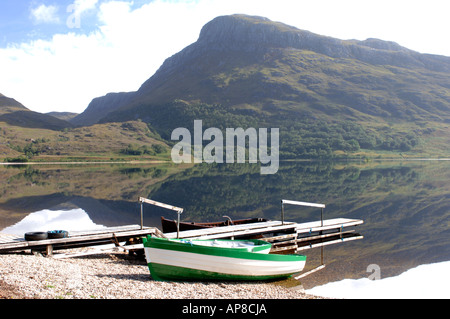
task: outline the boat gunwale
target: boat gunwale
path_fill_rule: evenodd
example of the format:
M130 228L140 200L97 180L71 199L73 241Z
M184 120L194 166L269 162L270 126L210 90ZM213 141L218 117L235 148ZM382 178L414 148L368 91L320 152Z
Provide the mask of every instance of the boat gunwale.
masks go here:
M215 256L219 256L242 259L247 259L265 261L273 261L292 262L306 260L306 256L294 254L292 255L268 254L263 254L256 252L249 252L242 249L218 247L213 247L197 245L192 245L187 242L175 241L165 238L159 238L148 236L147 238L143 237L144 249L147 247L149 248L164 249L168 250ZM262 240L253 240L257 242ZM249 239L244 241L250 241Z
M188 238L186 239L170 239L170 241L179 242L185 244L208 247L226 249L231 249L239 251L259 252L269 250L271 249L272 245L271 243L258 239L245 239L241 240L219 239L192 239ZM230 242L245 242L243 243L251 242L255 245L252 246L233 247L219 246L210 246L200 244L203 242L213 242L224 242L222 243Z

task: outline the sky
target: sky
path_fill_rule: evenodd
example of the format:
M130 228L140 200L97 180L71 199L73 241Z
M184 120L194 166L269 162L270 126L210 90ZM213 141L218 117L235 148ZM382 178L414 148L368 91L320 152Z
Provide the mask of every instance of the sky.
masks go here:
M43 113L53 111L82 113L92 99L113 92L126 92L138 90L141 84L153 75L166 59L197 40L202 26L218 16L238 13L261 16L319 34L344 39L364 40L368 38L376 38L397 43L418 52L450 56L450 42L448 38L450 23L448 16L450 1L445 0L249 0L22 0L0 0L0 93L17 100L31 110Z

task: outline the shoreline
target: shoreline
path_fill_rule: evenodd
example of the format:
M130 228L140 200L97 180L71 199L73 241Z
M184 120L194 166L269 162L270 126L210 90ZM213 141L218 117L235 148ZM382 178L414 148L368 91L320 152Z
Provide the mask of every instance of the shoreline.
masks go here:
M161 164L172 163L169 161L157 160L151 161L153 160L147 160L143 161L78 161L73 161L67 162L63 161L59 162L55 161L49 162L21 162L16 163L0 162L0 165L8 166L39 165L76 165L99 164Z
M173 161L167 160L132 160L128 161L51 161L47 162L43 161L27 162L0 162L0 166L13 166L36 165L78 165L101 164L174 164ZM412 158L383 158L381 159L375 158L369 160L376 162L381 161L446 161L450 161L450 157L434 158L425 158L419 157L415 158L411 157ZM340 158L342 159L326 160L304 159L293 160L291 159L281 160L278 162L300 162L329 161L333 162L350 161L360 161L360 159L354 158Z
M61 259L39 256L28 253L0 255L0 299L188 299L328 299L305 294L301 286L288 287L279 282L172 282L156 281L152 279L145 261L129 254L120 251L111 253Z

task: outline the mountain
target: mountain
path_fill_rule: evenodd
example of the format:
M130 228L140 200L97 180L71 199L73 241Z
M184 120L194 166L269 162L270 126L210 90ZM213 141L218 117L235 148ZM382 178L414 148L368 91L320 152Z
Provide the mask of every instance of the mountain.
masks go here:
M129 93L110 93L103 97L96 98L92 101L84 112L69 120L72 124L76 125L85 126L92 125L98 123L100 119L104 117L108 114L125 105L134 97L134 93L133 92Z
M76 113L70 112L49 112L44 114L51 116L52 116L61 120L68 121L69 121L80 114Z
M0 122L5 122L11 125L16 126L30 128L40 128L54 130L60 130L66 128L73 127L73 125L68 122L49 115L36 112L30 110L14 99L7 97L0 93Z
M55 112L44 114L31 111L15 100L0 94L0 162L28 162L29 160L45 162L60 161L118 161L139 159L144 160L168 160L168 145L162 141L159 135L153 131L142 121L128 121L117 123L109 123L92 125L87 127L77 127L63 119L71 119L77 114L66 112Z
M170 134L175 127L191 127L194 119L202 119L210 127L279 127L285 154L289 157L329 156L338 152L355 152L361 149L399 151L422 151L431 145L441 150L446 143L441 136L449 136L450 110L450 57L418 53L391 42L373 39L363 41L338 39L319 35L261 17L241 15L217 17L204 26L197 41L166 60L156 73L143 84L138 91L99 98L85 112L96 112L99 123L141 119L166 139L170 139ZM77 125L87 125L92 123L84 120ZM99 111L107 106L107 111Z
M19 102L12 98L7 97L0 93L0 114L6 113L19 110L26 110L26 107L24 106Z

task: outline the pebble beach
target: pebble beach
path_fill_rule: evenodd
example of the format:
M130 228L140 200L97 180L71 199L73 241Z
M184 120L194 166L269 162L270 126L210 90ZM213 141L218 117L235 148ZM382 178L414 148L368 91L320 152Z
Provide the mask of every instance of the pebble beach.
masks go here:
M60 259L27 253L0 255L0 299L317 299L318 297L305 294L299 285L288 285L277 282L163 282L153 280L144 259L133 256L123 252L118 251L110 253Z

